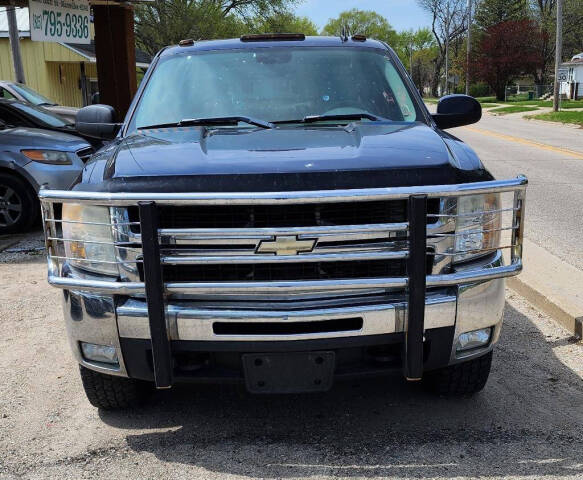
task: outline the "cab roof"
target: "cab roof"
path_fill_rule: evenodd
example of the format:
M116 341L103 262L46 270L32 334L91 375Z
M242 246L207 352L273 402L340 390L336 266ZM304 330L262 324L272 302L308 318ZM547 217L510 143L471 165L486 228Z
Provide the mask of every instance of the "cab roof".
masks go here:
M171 46L163 50L160 55L165 56L188 52L219 50L248 49L257 48L286 47L298 46L309 47L355 47L387 50L387 46L380 41L368 39L362 39L362 37L349 37L345 39L338 37L314 36L307 36L303 39L299 39L289 40L284 37L262 40L258 37L250 41L246 41L239 38L234 39L197 41L187 42L185 40L183 45Z

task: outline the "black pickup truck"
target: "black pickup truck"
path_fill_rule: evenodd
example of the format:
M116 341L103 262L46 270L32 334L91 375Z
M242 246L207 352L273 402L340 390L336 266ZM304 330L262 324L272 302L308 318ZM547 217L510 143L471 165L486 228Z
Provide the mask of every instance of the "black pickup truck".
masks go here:
M161 51L154 59L122 124L116 124L113 108L95 104L79 111L76 128L85 135L112 140L87 163L78 184L69 191L40 191L48 252L49 282L63 290L66 326L89 401L100 409L132 406L144 399L152 388L170 388L175 382L241 382L252 393L312 392L330 389L335 379L374 374L383 382L394 372L444 395L470 394L482 390L489 374L493 348L500 334L504 301L504 277L520 273L526 179L495 180L468 146L442 130L479 121L482 107L472 98L456 94L440 99L436 114L430 114L395 53L386 44L357 36L339 38L276 34L217 41L185 41ZM506 213L512 218L509 227L501 221Z

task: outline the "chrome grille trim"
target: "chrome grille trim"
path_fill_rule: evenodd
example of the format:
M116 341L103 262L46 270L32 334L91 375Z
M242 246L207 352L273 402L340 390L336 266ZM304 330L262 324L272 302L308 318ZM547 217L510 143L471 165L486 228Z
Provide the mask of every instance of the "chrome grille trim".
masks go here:
M364 290L377 288L394 289L407 287L408 279L404 277L387 278L334 280L255 282L220 282L198 283L165 283L165 293L186 295L240 293L264 293L327 292L341 290ZM124 295L145 294L145 284L141 282L98 281L75 278L61 277L56 271L49 269L48 282L55 287L67 289L100 292L111 294ZM427 275L427 287L452 286L464 283L478 282L516 275L522 271L522 259L515 259L511 264L478 271L465 271L442 275Z
M135 264L141 261L140 237L130 229L126 207L143 200L168 205L192 205L269 204L320 203L402 199L415 194L426 194L431 198L440 198L442 206L437 222L427 224L427 242L433 256L433 268L427 279L427 287L456 285L516 275L522 268L521 258L524 202L527 180L522 176L512 180L494 181L457 185L354 190L260 193L115 194L92 192L41 190L39 194L42 203L47 245L50 283L60 288L124 295L144 295L145 289ZM398 235L407 233L408 223L381 224L338 226L235 229L170 229L157 231L161 240L161 262L167 265L202 264L305 262L405 259L408 255L407 239ZM456 214L449 199L458 195L514 192L513 213L510 265L444 273L451 264L451 252ZM59 255L58 222L54 215L54 204L65 202L111 206L111 225L120 279L108 281L63 276L61 268L63 256ZM166 282L163 286L165 294L179 297L225 295L287 295L345 292L349 295L377 289L402 289L408 286L408 278L399 277L273 281L195 282ZM261 240L272 239L283 234L296 235L298 239L316 236L320 244L331 242L357 242L337 245L316 245L312 252L295 255L255 255L255 247ZM180 246L179 241L199 240L194 249L174 250L172 246ZM217 239L224 245L233 245L233 249L221 251L212 239ZM381 238L385 241L374 243L357 243ZM200 248L203 241L211 244L208 249Z
M326 253L310 254L286 255L268 255L258 254L254 255L222 256L161 256L161 262L166 265L201 264L222 264L229 262L240 264L275 263L333 262L339 261L375 260L404 259L408 258L408 251L402 251L394 252L392 251L386 251L382 252L362 253Z
M314 237L323 238L329 241L341 241L357 239L391 238L391 233L401 232L406 233L408 229L408 223L393 223L389 224L378 224L318 227L271 228L201 229L159 229L160 244L192 244L208 242L219 243L232 243L257 242L261 240L268 240L275 236L296 236L300 239ZM131 236L134 241L141 242L141 234L136 233Z
M430 198L453 197L461 195L474 195L490 193L500 193L526 189L527 183L526 177L520 176L515 179L448 185L380 188L368 189L273 192L173 193L117 193L74 191L40 190L39 196L42 200L56 202L67 202L111 206L130 206L142 202L154 202L161 205L244 205L255 204L260 205L316 203L332 203L346 201L390 200L405 199L412 195L426 195Z

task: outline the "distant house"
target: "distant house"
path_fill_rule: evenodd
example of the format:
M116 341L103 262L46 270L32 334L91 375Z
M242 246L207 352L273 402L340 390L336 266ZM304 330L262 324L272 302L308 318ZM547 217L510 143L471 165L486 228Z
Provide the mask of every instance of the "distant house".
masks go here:
M561 68L568 69L568 74L567 81L561 83L560 92L562 96L571 99L578 99L583 98L583 52L572 57L572 59L568 62L561 64Z
M76 44L45 42L33 42L30 37L28 8L17 8L17 20L25 78L28 86L59 104L68 106L81 107L91 103L91 96L98 90L97 81L97 74L94 42L84 45ZM9 41L7 17L5 7L0 7L0 80L14 80L14 71ZM136 49L136 69L145 70L150 62L150 56Z

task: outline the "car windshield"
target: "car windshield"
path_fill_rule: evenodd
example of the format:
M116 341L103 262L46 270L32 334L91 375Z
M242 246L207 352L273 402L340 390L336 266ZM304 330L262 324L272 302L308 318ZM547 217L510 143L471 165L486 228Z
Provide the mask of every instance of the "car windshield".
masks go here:
M56 105L56 103L47 98L43 96L37 92L22 84L12 84L12 88L18 93L27 101L34 105L44 105L51 106Z
M398 122L414 122L419 116L418 109L400 75L387 52L368 48L336 47L319 48L315 47L273 47L190 53L163 57L150 78L133 117L130 129L176 122L186 119L243 116L274 122L295 121L310 116L332 115L337 116L367 113L371 116Z
M58 128L65 127L70 124L61 117L46 110L41 107L37 107L21 103L13 103L12 106L16 109L29 116L34 118L41 123L51 127L56 127Z

